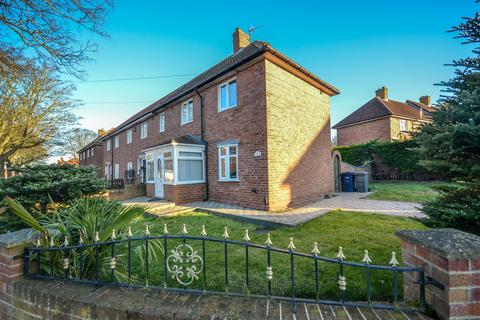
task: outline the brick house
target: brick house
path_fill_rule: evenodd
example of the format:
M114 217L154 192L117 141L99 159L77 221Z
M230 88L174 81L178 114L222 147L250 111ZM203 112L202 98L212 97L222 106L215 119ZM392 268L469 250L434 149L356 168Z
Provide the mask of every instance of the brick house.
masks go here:
M97 138L96 138L84 147L78 151L79 155L78 159L81 166L85 166L92 165L98 167L98 172L99 176L103 176L103 168L104 164L103 157L104 154L102 137L106 134L114 129L114 128L107 131L103 129L99 129Z
M135 173L138 182L145 181L147 195L177 202L197 201L206 199L264 210L278 211L310 201L333 191L333 165L330 135L330 97L340 93L336 88L323 81L273 48L266 42L255 41L251 43L249 35L237 28L233 35L233 54L159 100L134 115L98 140L103 143L102 153L95 151L94 157L102 158L103 175L109 178L120 178Z
M375 91L376 96L342 120L333 127L337 132L337 144L340 146L345 146L365 143L373 140L382 141L391 141L409 139L411 132L417 129L420 124L430 121L432 109L429 96L422 96L418 102L408 100L404 103L392 100L388 98L388 88L383 87Z

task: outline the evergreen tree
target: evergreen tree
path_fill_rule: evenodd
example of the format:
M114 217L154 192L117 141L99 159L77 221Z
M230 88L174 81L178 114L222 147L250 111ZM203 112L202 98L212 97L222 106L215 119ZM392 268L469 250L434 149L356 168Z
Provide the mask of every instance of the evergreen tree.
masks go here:
M441 173L452 179L453 183L441 186L437 188L441 196L436 200L425 205L422 211L429 217L424 221L430 225L440 227L452 227L480 234L480 47L476 46L472 51L474 56L454 61L451 65L456 68L455 77L448 81L440 83L444 86L445 95L440 98L438 110L432 113L432 123L423 126L415 137L420 146L420 151L423 158L421 162L427 169ZM450 31L457 33L456 37L464 39L463 44L478 44L480 40L480 19L478 11L474 18L463 18L463 22Z

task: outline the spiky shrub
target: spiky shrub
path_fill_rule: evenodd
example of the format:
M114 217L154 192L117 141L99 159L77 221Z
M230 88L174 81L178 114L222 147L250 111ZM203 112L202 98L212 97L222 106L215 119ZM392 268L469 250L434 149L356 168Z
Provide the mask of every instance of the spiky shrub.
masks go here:
M37 219L32 215L18 202L12 198L6 197L5 201L16 215L29 226L41 233L40 242L36 245L47 246L65 246L71 244L92 244L96 242L106 242L115 237L118 239L127 238L129 229L136 235L141 235L146 226L142 222L145 211L144 207L136 205L125 206L118 202L100 198L81 198L73 202L69 207L56 210L47 215L42 215ZM126 243L116 245L115 257L118 262L114 269L110 268L112 253L110 245L94 246L87 246L82 249L73 249L63 252L45 253L40 256L42 271L47 274L52 274L51 264L53 264L53 275L60 276L66 276L64 267L65 257L69 260L68 276L79 277L81 272L84 278L93 278L97 271L97 259L99 263L100 279L109 279L113 276L117 281L127 281L127 263L120 263L127 253ZM148 254L151 265L158 263L159 257L163 255L163 248L160 241L151 239L148 246ZM131 250L133 257L143 262L146 254L147 247L144 241L132 241ZM145 263L141 263L141 267L145 267ZM140 277L138 273L132 277ZM38 259L35 255L31 259Z

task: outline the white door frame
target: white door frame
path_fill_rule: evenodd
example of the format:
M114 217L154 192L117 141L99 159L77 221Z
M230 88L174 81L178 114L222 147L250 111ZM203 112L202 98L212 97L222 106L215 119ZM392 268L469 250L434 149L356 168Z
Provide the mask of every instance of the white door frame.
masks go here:
M163 155L159 154L155 156L155 166L154 164L155 170L155 197L162 198L164 197L164 162Z

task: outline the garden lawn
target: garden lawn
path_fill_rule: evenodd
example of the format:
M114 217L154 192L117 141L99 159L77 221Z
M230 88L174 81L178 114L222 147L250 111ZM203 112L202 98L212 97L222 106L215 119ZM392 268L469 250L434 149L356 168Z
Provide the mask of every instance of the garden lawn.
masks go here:
M375 192L368 197L369 199L401 201L410 202L424 203L435 199L438 193L430 187L440 184L440 182L404 182L390 181L388 182L381 182L371 183L370 186L371 190Z
M397 259L401 261L400 240L393 234L398 229L426 229L421 223L407 218L393 217L364 213L332 211L301 226L290 228L282 228L270 231L273 246L286 249L292 236L297 252L311 253L314 241L318 243L321 256L336 258L338 247L342 246L347 261L360 262L364 255L364 249L368 249L374 264L388 265L393 250L397 252ZM169 234L176 235L181 234L182 226L186 225L189 235L199 235L204 224L209 237L221 238L227 225L230 239L242 241L246 229L248 229L252 243L264 244L267 231L256 225L242 223L204 213L193 212L170 217L148 217L144 220L149 226L152 235L160 235L163 229L163 224L167 224ZM206 289L212 291L225 291L224 252L224 243L206 242ZM229 244L227 248L228 252L228 291L246 293L245 250L243 246ZM268 283L266 277L266 251L249 247L249 261L250 293L266 294ZM272 253L271 262L273 271L272 290L274 295L291 295L290 260L289 254ZM295 257L296 296L315 298L314 264L312 259ZM339 264L319 262L320 299L339 299L338 280ZM346 299L366 301L365 269L361 268L345 267L347 283ZM388 301L392 299L392 272L372 271L372 300ZM164 285L163 255L160 255L160 260L149 264L149 285L160 286ZM136 260L134 264L136 277L135 282L141 284L146 283L144 261ZM202 240L185 240L201 255L202 249ZM199 274L199 279L194 281L188 288L203 289L203 275ZM167 254L183 240L168 239ZM180 286L168 275L168 286Z

